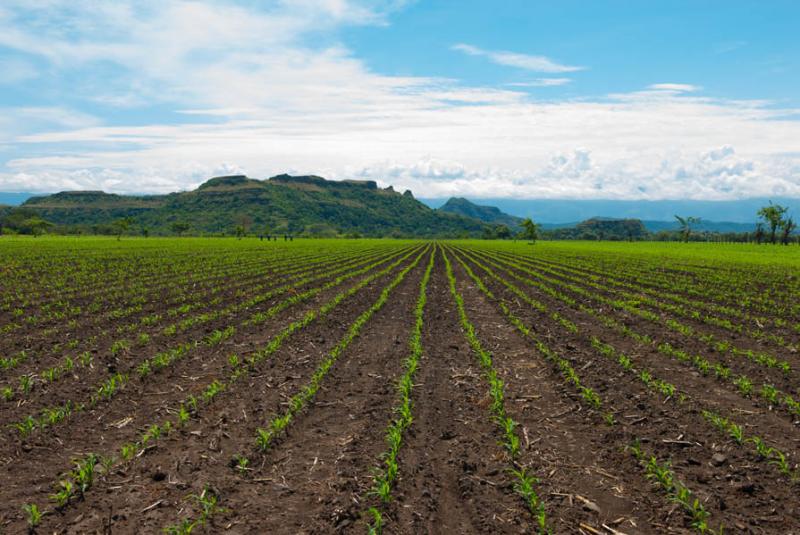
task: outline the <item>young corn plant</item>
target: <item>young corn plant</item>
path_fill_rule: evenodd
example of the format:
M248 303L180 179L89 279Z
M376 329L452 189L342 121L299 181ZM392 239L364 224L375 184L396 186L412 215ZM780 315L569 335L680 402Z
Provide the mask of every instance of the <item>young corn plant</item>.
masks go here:
M415 252L419 252L421 247L406 249L406 254L389 265L363 279L357 284L338 294L318 310L307 313L302 319L294 322L270 340L266 347L248 358L248 364L253 366L276 351L287 338L294 332L304 327L314 320L326 315L347 297L353 294L374 280L389 272ZM137 451L141 451L146 445L148 441L168 432L172 429L172 423L168 421L159 427L156 423L150 427L143 435L139 442L123 445L120 452L123 461L127 461L133 458ZM203 397L203 401L210 402L217 393L227 385L214 381L207 391L207 396ZM65 497L65 504L74 493L74 486L69 478L60 483L62 487L61 495ZM199 400L190 395L181 404L190 407L195 415L199 410ZM412 264L403 270L403 276L414 267L423 256L423 251ZM328 283L327 287L331 287L355 275L351 273L337 279L334 284ZM364 271L368 270L386 260L379 260L366 267ZM391 286L392 288L398 284L403 277L398 277ZM363 318L357 326L361 328L367 319ZM387 291L383 301L389 296ZM297 404L293 405L296 409L301 405ZM236 380L233 375L231 381ZM239 370L246 369L240 366Z
M224 510L218 506L218 496L207 487L206 486L199 495L190 495L190 498L194 499L201 509L201 515L199 521L200 525L205 526L208 520L215 514L219 512L224 512Z
M629 445L628 449L644 469L646 478L652 481L664 490L670 500L680 505L691 519L691 524L700 534L721 534L723 530L722 525L717 532L711 529L708 524L710 515L698 499L693 496L690 490L677 479L671 469L669 461L660 464L656 456L646 454L641 447L641 443L637 440L633 444Z
M73 482L69 479L63 479L58 482L58 489L55 493L50 495L50 500L54 502L59 509L65 507L75 492Z
M276 438L282 434L297 414L314 398L329 370L349 345L359 334L365 325L377 311L381 309L388 300L390 294L402 281L410 271L416 267L423 256L424 251L417 256L415 260L398 273L392 281L384 288L376 301L353 322L345 335L318 366L308 383L296 394L290 398L286 412L282 415L274 417L268 424L267 428L256 428L256 444L263 451L268 450Z
M388 448L382 455L383 461L382 467L373 468L373 483L370 494L378 497L383 504L388 503L391 499L391 490L399 469L397 458L405 432L413 423L411 396L413 385L413 377L417 369L423 350L421 343L421 333L424 320L423 315L427 297L427 287L435 260L435 249L431 254L424 274L420 284L419 294L414 312L415 320L409 340L410 353L405 362L405 372L398 382L397 389L399 396L399 401L394 410L396 417L391 420L386 431L385 438ZM367 511L373 516L373 522L368 528L369 532L381 533L383 523L380 511L374 507Z
M75 468L72 472L73 480L81 496L91 487L94 481L95 467L98 461L97 454L91 453L82 459L75 462Z
M178 410L178 424L182 426L190 419L190 413L186 408L184 404L181 404Z
M219 507L218 502L219 498L207 485L200 494L190 494L187 498L195 502L200 508L200 516L197 520L186 519L175 525L168 526L163 529L164 533L171 535L189 535L197 526L204 527L213 516L218 513L226 512L226 509Z
M28 375L22 375L19 379L19 391L24 395L29 394L33 387L34 382L32 377Z
M23 506L23 508L30 533L34 532L36 527L40 524L42 516L41 512L36 504L27 504Z
M190 519L184 519L179 523L174 525L166 526L162 531L167 535L190 535L194 529L196 525L196 523Z
M372 518L372 522L368 526L367 531L368 535L381 535L383 528L383 520L382 513L376 507L372 507L367 511Z
M716 376L724 380L730 380L730 369L718 363L713 365L699 355L690 355L666 343L658 345L658 350L667 355L692 364L697 368L705 373L713 371ZM800 414L800 408L790 395L784 394L771 385L763 385L760 392L761 396L776 405L782 403L792 414ZM618 331L643 343L654 344L653 340L648 337L640 336L627 327L609 318L598 316L596 312L583 305L579 305L580 309L600 319L602 323ZM659 390L669 398L674 396L677 392L676 386L654 378L647 372L642 371L639 377L647 386ZM736 442L741 444L745 440L742 427L725 421L725 425L715 424L720 430L730 435ZM771 367L781 367L776 359L773 363L769 356L754 354L750 352L744 355L753 360ZM594 348L607 357L613 356L615 352L613 348L593 337L592 344ZM745 394L752 392L752 384L746 376L741 376L733 383L738 386L741 392ZM618 361L622 367L629 371L633 371L633 364L629 359L620 353L618 357ZM715 342L720 353L731 345L727 342ZM684 394L678 392L678 400L682 403L688 400ZM780 458L775 458L775 464L781 466Z
M494 368L491 356L482 346L467 315L463 299L456 287L456 279L449 259L446 253L442 251L444 261L451 294L455 301L462 328L469 343L484 370L486 378L490 385L490 393L491 399L490 408L494 419L503 434L504 440L503 445L506 449L512 462L511 474L516 478L514 489L523 499L536 520L540 534L548 533L545 509L534 489L537 480L523 469L519 470L515 468L514 459L518 456L520 449L520 440L516 430L517 424L511 417L506 414L504 400L503 385ZM459 258L460 263L482 291L491 299L495 299L493 294L485 285Z
M136 455L137 448L135 444L128 443L123 445L120 450L121 457L124 461L128 461L132 459Z
M536 492L534 486L539 482L537 478L528 474L525 468L517 469L511 468L510 473L515 480L513 488L524 500L529 510L536 520L538 528L539 534L543 535L550 532L546 522L546 514L543 502Z
M21 421L11 425L18 431L20 438L25 438L31 434L38 426L38 421L34 417L29 415Z
M250 461L246 456L238 454L234 456L233 460L235 467L241 475L245 475L250 468L249 467Z

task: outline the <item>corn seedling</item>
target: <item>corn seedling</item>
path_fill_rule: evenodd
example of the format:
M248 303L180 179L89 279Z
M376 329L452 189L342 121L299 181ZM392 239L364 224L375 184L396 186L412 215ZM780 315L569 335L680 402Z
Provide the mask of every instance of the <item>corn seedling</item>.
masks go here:
M383 528L383 518L381 513L376 507L371 507L368 511L372 518L372 522L368 526L368 535L381 535Z
M701 533L717 533L721 534L723 530L722 526L716 531L711 530L708 525L709 514L697 498L693 497L691 491L677 479L671 469L669 461L660 464L655 456L646 454L643 450L639 441L637 440L627 448L645 470L645 477L652 481L664 490L672 501L680 505L690 517L692 527Z
M63 508L67 504L74 493L74 486L71 480L67 479L58 481L58 491L51 495L50 496L51 501L55 501L57 508Z
M23 510L25 514L28 525L30 531L32 531L41 523L42 514L36 504L27 504L23 506Z
M19 391L24 395L29 394L32 389L33 385L33 378L28 375L22 375L19 379Z
M237 470L243 475L249 470L249 460L246 456L237 454L234 458L235 465Z
M543 503L533 487L539 482L538 479L528 474L525 468L519 470L512 468L510 472L515 481L513 487L515 492L521 496L532 515L536 518L539 533L542 535L549 532L546 522L546 515Z

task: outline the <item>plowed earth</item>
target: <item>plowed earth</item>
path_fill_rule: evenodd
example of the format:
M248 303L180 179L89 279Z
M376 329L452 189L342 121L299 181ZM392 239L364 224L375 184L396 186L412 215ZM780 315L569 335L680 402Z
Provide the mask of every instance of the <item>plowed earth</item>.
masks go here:
M765 345L793 367L787 375L748 360L714 353L706 344L561 289L576 300L572 304L519 279L532 276L505 262L512 257L472 245L415 243L374 249L366 263L356 263L363 251L340 256L330 266L317 257L310 275L319 277L252 307L155 341L146 351L135 346L111 357L107 340L96 343L94 365L2 403L0 533L24 533L29 529L22 506L35 503L44 514L36 533L156 533L194 523L192 533L364 533L375 528L371 508L380 513L385 533L539 533L539 523L519 493L512 469L522 468L535 477L534 491L543 505L547 529L554 533L700 533L689 514L630 452L635 441L670 469L708 513L708 529L728 533L800 533L800 488L796 466L800 441L797 417L733 386L601 324L588 310L614 318L636 332L724 365L761 383L767 381L797 395L800 355ZM403 435L390 501L384 503L374 494L374 475L386 456L386 431L400 399L396 384L404 373L421 285L431 254L434 262L426 287L421 336L422 352L411 388L412 424ZM447 254L465 311L503 384L505 413L514 420L521 451L512 457L502 445L503 435L492 415L488 378L463 330L443 259ZM256 444L257 430L285 411L360 316L377 301L382 290L412 265L323 376L318 389L265 451ZM112 397L22 438L10 425L47 407L86 400L111 372L131 370L130 381ZM181 343L199 341L231 324L236 332L217 345L201 344L165 369L141 379L132 372L145 358ZM723 414L786 455L789 472L708 422L704 409ZM99 456L91 485L59 507L51 498L78 461L91 452ZM355 270L374 262L369 270L286 306L263 323L247 324L248 317L337 278L325 272L349 261ZM637 368L675 385L682 397L660 394L597 350L594 338L629 356ZM230 355L244 362L274 341L289 326L351 289L330 311L288 333L267 357L241 369L239 378L229 381L237 367ZM584 385L598 394L601 406L592 406L537 347L532 335L569 363ZM9 348L42 351L58 341L27 327L2 342ZM176 413L191 394L199 398L214 379L226 387L180 422ZM3 370L2 379L36 373L59 360L48 353L40 362L28 361L17 370ZM546 307L538 310L487 273L490 259L494 273ZM253 296L230 290L221 292L220 308ZM142 433L169 420L172 426L143 445ZM250 284L278 276L267 268L244 281ZM153 300L144 310L155 314L169 305ZM113 322L108 326L91 323L90 334L110 332ZM204 518L200 497L217 499ZM532 332L526 336L509 319L510 313ZM741 337L743 348L761 348L761 342ZM121 447L135 444L133 458L122 458ZM535 272L537 263L516 259ZM486 285L482 291L468 269Z

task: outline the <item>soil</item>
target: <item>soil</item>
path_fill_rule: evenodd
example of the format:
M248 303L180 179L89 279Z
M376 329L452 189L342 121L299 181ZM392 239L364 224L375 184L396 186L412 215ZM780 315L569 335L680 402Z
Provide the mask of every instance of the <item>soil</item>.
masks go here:
M218 497L218 508L191 533L367 533L371 506L381 510L386 534L538 533L537 522L515 489L512 467L533 474L551 532L569 534L697 533L688 514L647 476L629 450L633 441L666 462L710 514L709 527L729 533L800 533L799 484L757 455L750 443L740 444L708 423L701 413L705 408L726 414L743 425L748 436L757 435L786 453L794 467L800 450L798 422L756 398L741 397L734 387L599 324L593 316L511 277L520 272L509 266L494 271L549 308L547 314L533 309L485 273L462 249L446 248L469 319L504 385L506 412L515 420L521 441L521 453L512 460L501 445L502 433L490 414L490 393L485 374L461 327L439 246L431 246L330 368L315 395L266 453L256 447L256 431L287 408L287 400L308 384L320 364L388 284L418 253L341 302L330 314L291 334L277 351L220 394L185 424L107 472L98 465L91 489L58 510L47 499L76 459L90 452L111 456L153 424L174 417L175 408L188 394L198 395L211 380L231 374L230 354L248 358L285 328L369 275L360 276L285 309L262 325L240 325L247 317L287 297L280 296L234 316L179 333L168 344L196 340L229 323L237 324L236 334L218 346L199 346L182 360L143 381L134 380L110 400L21 440L11 428L0 433L0 533L26 533L23 504L35 503L46 512L36 533L157 533L186 519L200 519L199 495ZM385 433L398 401L397 381L404 371L419 290L429 253L435 250L435 264L427 288L420 359L412 388L413 423L403 438L391 501L384 505L372 491L374 471L387 447ZM636 317L606 309L602 311L637 331L795 392L797 375L780 376L747 360L719 356L698 340L688 340ZM6 425L56 402L86 397L109 370L105 367L77 371L75 376L34 391L22 402L0 404L0 422ZM601 409L591 408L531 339L509 322L500 303L569 364L601 398ZM592 347L592 336L627 354L637 368L675 384L687 399L666 399ZM133 346L118 363L128 369L168 343L157 340L146 352ZM221 292L225 306L250 298L231 289ZM495 297L489 297L472 280L461 263L469 266ZM571 332L551 316L552 311L577 325L578 333ZM35 343L43 347L55 340L40 336ZM111 319L92 328L113 330ZM325 277L296 291L324 284ZM161 310L151 302L147 312Z

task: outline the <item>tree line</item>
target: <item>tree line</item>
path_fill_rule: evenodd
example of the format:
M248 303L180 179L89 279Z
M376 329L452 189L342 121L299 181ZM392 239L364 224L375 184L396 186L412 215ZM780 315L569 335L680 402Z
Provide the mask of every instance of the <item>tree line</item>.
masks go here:
M770 201L768 205L762 207L756 212L759 219L753 233L711 233L710 237L707 232L702 241L717 241L712 238L726 237L726 241L754 242L758 244L767 243L788 245L793 241L800 243L800 237L796 236L797 224L794 218L790 216L788 207L778 204L774 204ZM683 242L688 242L697 234L695 225L701 223L702 218L691 216L683 217L676 215L674 216L680 227L678 234Z
M483 234L483 239L519 239L534 243L539 239L552 240L642 241L688 241L753 243L762 244L767 243L788 245L795 242L800 244L800 237L796 232L798 228L797 223L789 213L788 207L770 202L757 211L758 220L752 232L735 232L701 231L696 228L704 221L699 217L674 215L679 230L666 230L655 232L648 232L639 219L609 219L595 218L587 220L573 227L549 230L543 230L541 225L528 218L523 220L518 231L513 233L506 225L497 225L487 228Z
M481 237L485 239L519 239L535 243L538 239L553 240L667 241L719 241L723 242L788 244L800 241L797 223L789 213L788 207L770 202L757 211L758 220L752 232L722 232L697 230L703 219L693 216L674 216L679 228L675 231L669 230L649 233L639 219L591 219L569 228L543 230L542 225L529 218L524 219L516 230L504 224L495 225L485 224ZM23 207L15 208L9 207L0 213L0 233L20 234L37 236L48 233L65 234L90 234L115 236L119 239L125 235L150 236L150 229L143 224L136 224L132 217L120 218L109 223L85 225L56 225L40 217L35 210ZM262 224L256 225L250 216L237 216L233 227L227 232L215 233L240 238L251 235L268 239L277 235L307 237L361 237L360 233L354 231L343 233L327 225L317 224L295 229L275 228ZM191 233L192 227L187 221L175 220L167 228L172 235L181 236ZM388 233L386 237L412 237L398 231ZM464 233L464 238L477 236Z

